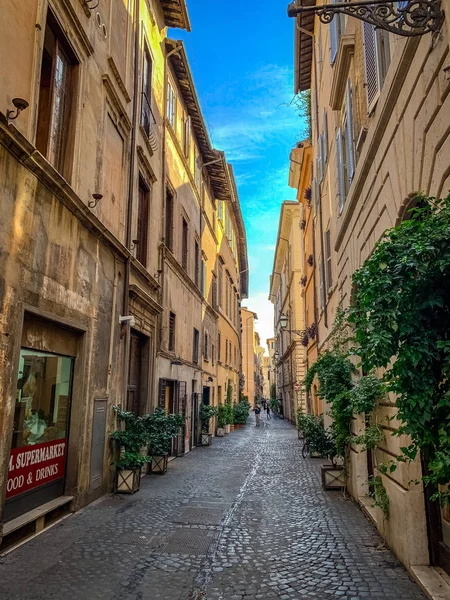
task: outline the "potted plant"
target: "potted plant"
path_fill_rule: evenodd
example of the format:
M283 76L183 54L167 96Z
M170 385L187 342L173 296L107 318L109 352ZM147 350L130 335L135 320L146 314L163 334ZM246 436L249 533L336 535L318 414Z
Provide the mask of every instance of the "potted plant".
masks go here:
M141 450L147 443L147 437L142 417L138 417L134 413L127 411L123 411L118 407L114 407L118 421L124 426L111 433L110 439L118 444L120 454L118 459L112 463L116 468L116 474L114 488L115 493L128 493L133 494L139 490L141 471L143 465L151 460L151 457L142 455Z
M209 405L202 404L200 408L201 434L201 445L207 446L211 445L212 435L209 430L210 426L210 420L218 414L218 408Z
M238 403L233 406L233 416L234 424L235 428L241 428L245 426L249 413L250 406L247 400L243 399Z
M150 414L144 416L143 421L146 432L149 445L149 453L152 457L151 462L151 473L166 474L168 466L168 456L170 451L172 439L178 435L179 429L183 424L184 420L182 416L178 414L166 414L164 409L158 407Z
M224 437L226 430L226 425L227 409L226 405L222 404L219 404L217 416L217 425L218 423L216 435L219 437Z

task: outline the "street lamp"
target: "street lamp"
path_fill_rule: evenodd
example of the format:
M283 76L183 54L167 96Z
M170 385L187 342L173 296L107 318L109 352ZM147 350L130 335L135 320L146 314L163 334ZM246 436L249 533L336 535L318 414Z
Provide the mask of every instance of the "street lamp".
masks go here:
M280 317L279 321L281 329L285 330L288 324L288 316L285 314L281 314Z
M278 361L279 355L278 351L275 351L273 356L274 356L275 361Z

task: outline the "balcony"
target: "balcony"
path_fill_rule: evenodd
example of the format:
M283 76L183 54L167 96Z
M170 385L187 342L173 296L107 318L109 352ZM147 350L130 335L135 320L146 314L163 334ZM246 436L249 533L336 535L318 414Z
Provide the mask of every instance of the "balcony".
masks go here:
M158 136L156 122L155 118L150 105L150 102L145 92L142 92L141 105L141 127L144 133L148 142L149 148L152 154L158 150Z

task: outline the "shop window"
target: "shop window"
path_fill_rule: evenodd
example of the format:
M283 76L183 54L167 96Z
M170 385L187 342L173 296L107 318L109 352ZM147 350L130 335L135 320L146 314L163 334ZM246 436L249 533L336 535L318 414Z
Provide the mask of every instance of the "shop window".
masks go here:
M74 359L70 357L52 354L23 348L20 353L11 450L9 465L6 495L7 500L19 494L32 491L39 487L64 478L66 457Z
M40 77L39 101L36 137L36 147L62 175L67 176L67 155L70 148L71 137L73 130L71 119L72 106L75 96L75 81L76 67L78 63L68 42L50 9L49 8L46 22Z

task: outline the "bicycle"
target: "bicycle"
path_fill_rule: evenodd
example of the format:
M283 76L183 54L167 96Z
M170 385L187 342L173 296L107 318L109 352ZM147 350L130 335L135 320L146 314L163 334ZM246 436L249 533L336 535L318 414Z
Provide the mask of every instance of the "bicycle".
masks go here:
M303 459L306 459L309 455L309 448L308 443L306 439L303 440L302 453L301 451Z

